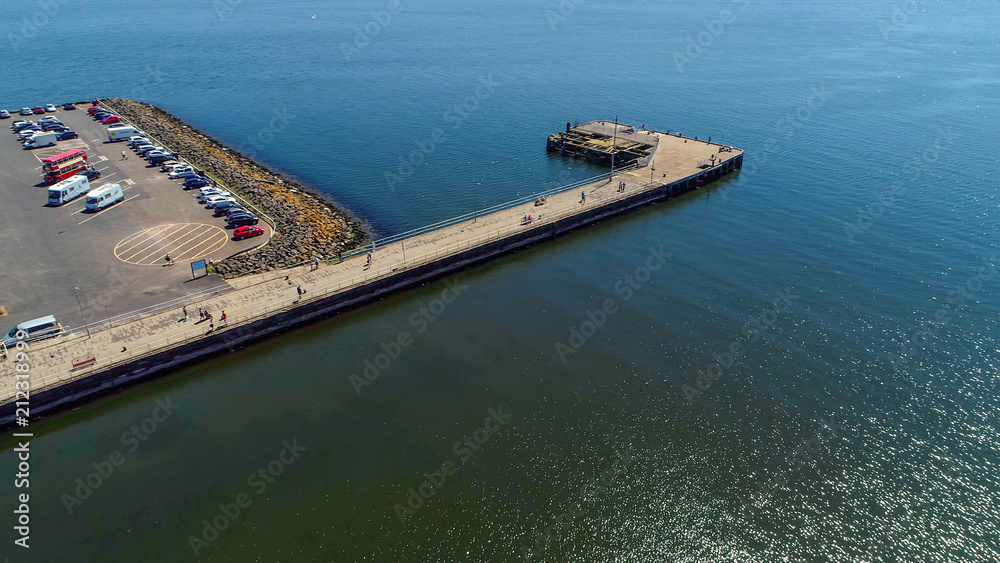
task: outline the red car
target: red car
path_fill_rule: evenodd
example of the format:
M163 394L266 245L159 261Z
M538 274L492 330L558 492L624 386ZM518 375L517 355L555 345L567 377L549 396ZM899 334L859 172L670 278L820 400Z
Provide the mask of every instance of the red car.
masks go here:
M89 115L93 115L97 110L104 109L100 106L96 105L93 105L89 107L87 111Z
M264 234L263 228L256 226L243 226L234 230L233 235L233 240L241 240L252 237L259 236Z
M45 108L41 106L40 106L33 108L33 113L36 114L42 114L46 113Z
M116 115L108 115L101 119L102 123L106 124L119 123L121 122L120 118Z

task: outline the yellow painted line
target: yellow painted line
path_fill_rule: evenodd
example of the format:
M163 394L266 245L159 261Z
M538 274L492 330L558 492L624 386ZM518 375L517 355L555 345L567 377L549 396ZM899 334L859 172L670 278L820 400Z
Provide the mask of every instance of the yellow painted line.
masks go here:
M204 250L200 250L186 251L193 254L184 259L186 260L193 260L196 258L200 258L207 255L210 252L229 242L229 234L224 232L220 240Z
M202 252L188 258L190 260L204 257L210 252L221 246L225 244L229 241L229 234L225 232L225 236L220 241L210 248Z
M146 240L149 241L153 241L141 249L131 254L126 258L121 258L127 262L131 262L137 256L151 247L156 245L163 241L163 238L155 238L151 237ZM182 224L181 228L171 233L170 236L183 236L176 234L188 227L193 226L195 230L199 228L201 224Z
M208 235L208 238L201 239L192 245L182 248L176 250L178 257L188 252L196 252L190 248L194 247L196 249L205 244L210 244L212 239L219 236L220 233L215 231L222 231L221 233L225 238L225 232L215 226L209 226L209 229L203 232Z
M119 248L123 245L145 235L149 237L162 234L162 231L178 225L176 224L168 224L150 228L135 234L128 236L117 244L114 250L114 252L117 256L133 248L142 242L137 243L134 245L119 251ZM163 229L154 235L148 234L155 229Z
M171 239L166 241L162 240L155 243L159 245L157 249L150 253L145 255L141 258L134 260L138 265L151 265L158 261L157 254L169 254L176 245L182 244L200 235L204 227L208 227L208 225L196 224L196 228L186 232ZM148 259L152 257L153 261L148 264L142 264ZM184 235L189 237L178 242Z

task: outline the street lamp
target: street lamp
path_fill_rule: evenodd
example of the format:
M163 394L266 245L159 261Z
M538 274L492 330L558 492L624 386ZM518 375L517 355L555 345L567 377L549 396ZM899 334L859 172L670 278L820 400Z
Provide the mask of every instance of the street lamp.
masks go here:
M85 324L86 329L89 340L91 336L89 330L89 326L82 308L82 303L80 299L79 292L79 287L74 287L75 291L82 318Z

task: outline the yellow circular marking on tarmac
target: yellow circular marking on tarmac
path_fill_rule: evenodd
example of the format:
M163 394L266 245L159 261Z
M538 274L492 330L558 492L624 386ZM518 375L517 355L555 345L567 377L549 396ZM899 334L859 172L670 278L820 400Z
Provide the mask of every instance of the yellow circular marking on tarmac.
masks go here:
M197 223L159 225L130 235L119 242L114 249L115 256L124 262L137 265L165 265L165 256L169 254L175 261L188 260L204 257L210 252L222 247L229 240L229 234L219 226Z

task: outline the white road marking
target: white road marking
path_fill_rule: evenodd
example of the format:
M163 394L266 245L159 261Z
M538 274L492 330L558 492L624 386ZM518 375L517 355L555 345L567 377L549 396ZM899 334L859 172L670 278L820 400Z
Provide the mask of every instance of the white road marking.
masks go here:
M108 157L104 156L99 156L97 160L100 162L103 162L108 160Z
M130 186L132 186L136 183L132 180L133 179L127 178L123 181L126 183Z
M140 197L141 193L136 195L121 202L101 211L79 223L81 225L86 222L103 214L108 211L119 208L122 204L135 198Z

